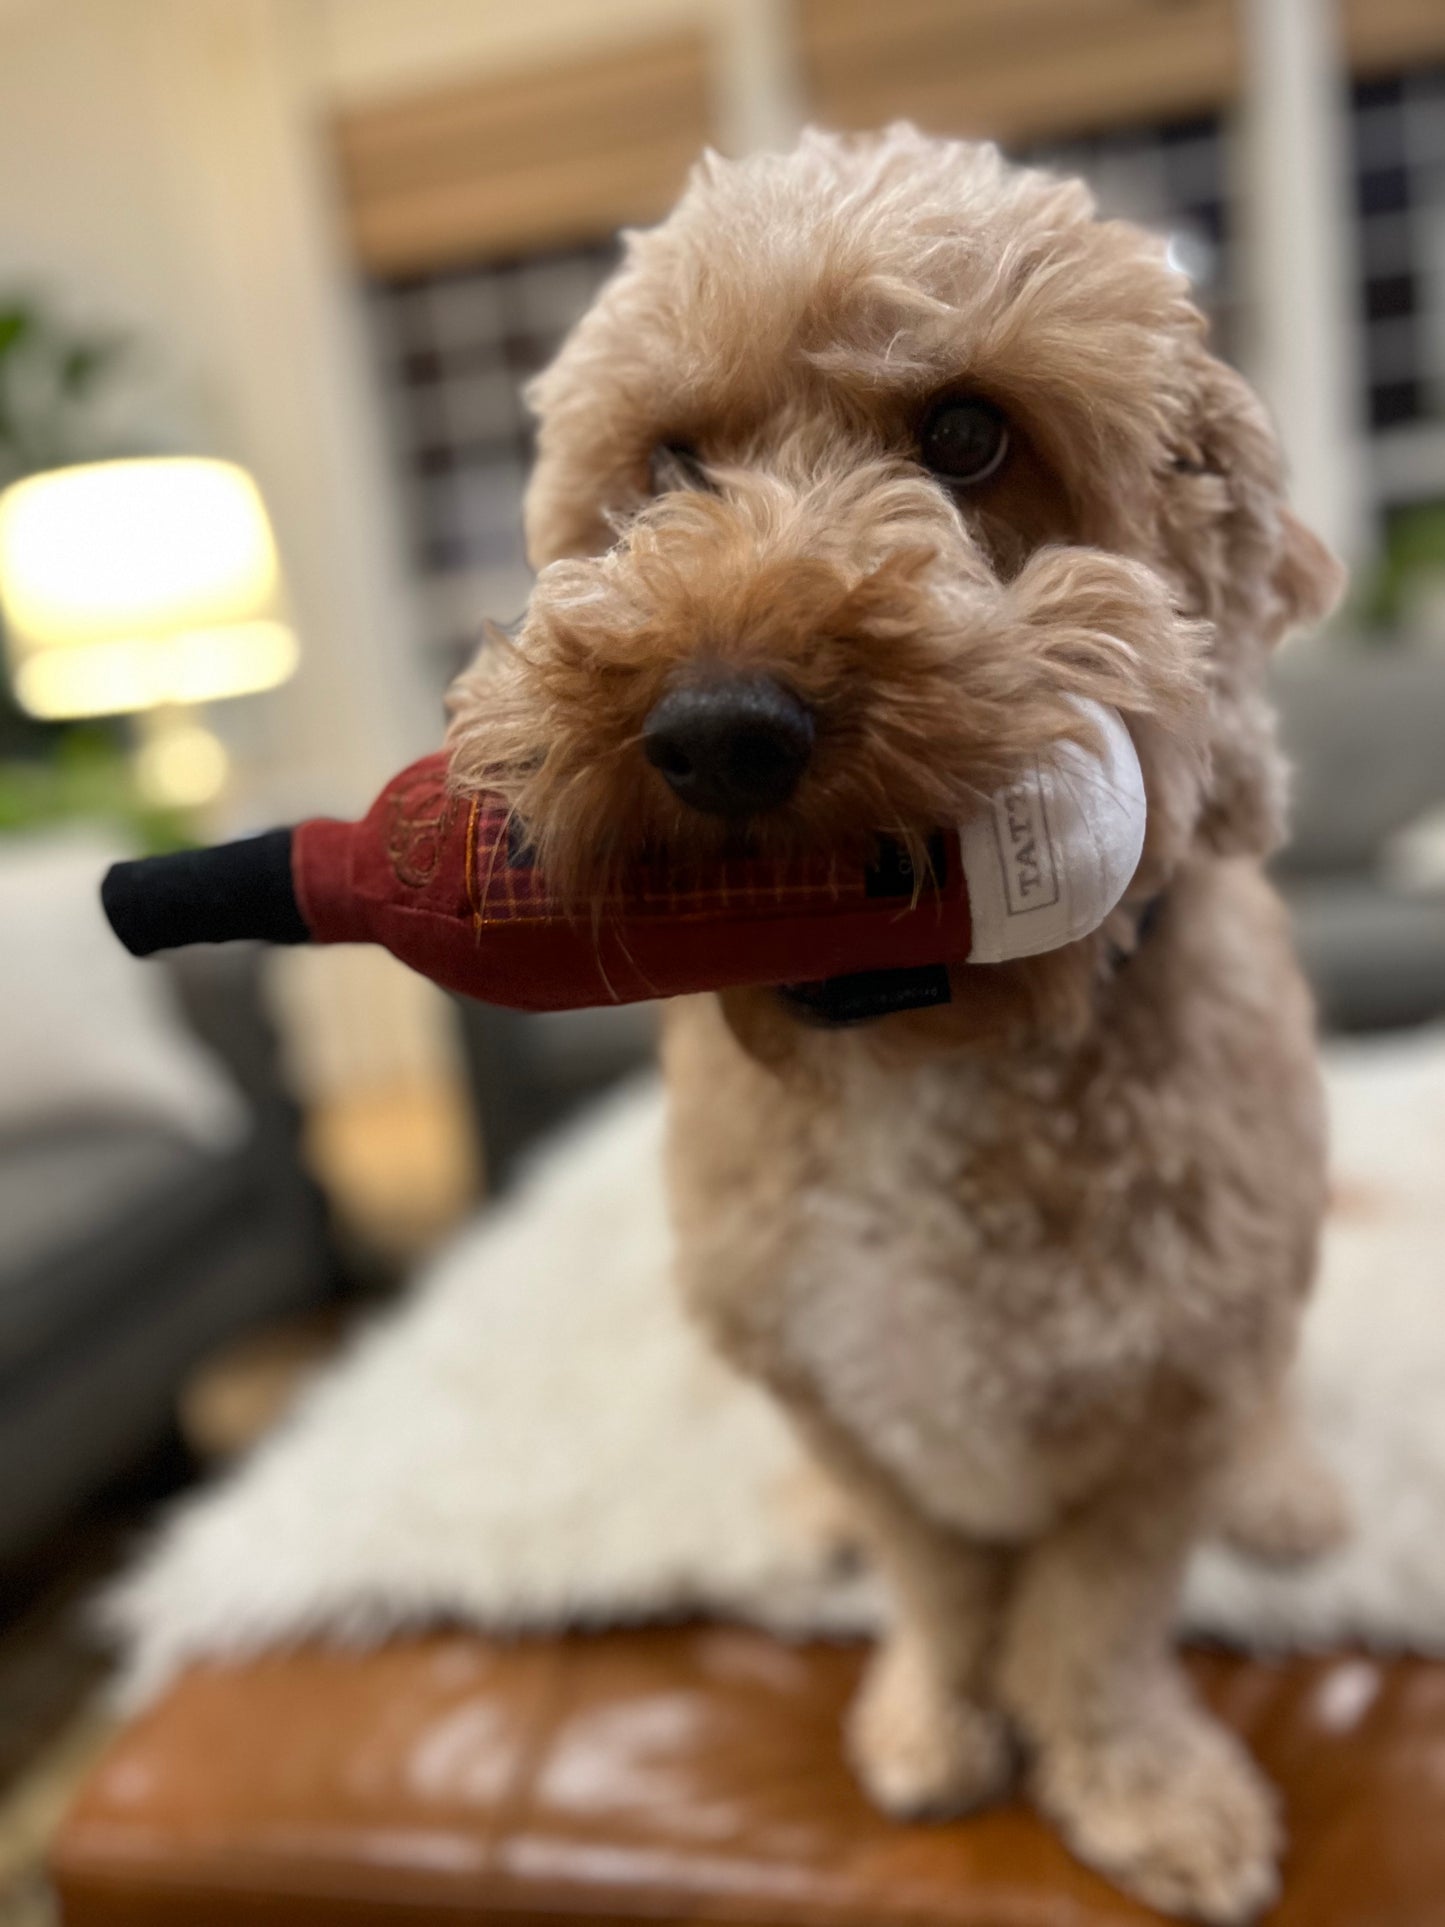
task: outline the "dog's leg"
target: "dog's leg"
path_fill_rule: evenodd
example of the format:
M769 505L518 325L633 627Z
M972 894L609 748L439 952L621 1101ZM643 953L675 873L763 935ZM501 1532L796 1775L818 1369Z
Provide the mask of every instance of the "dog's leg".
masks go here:
M935 1529L900 1504L874 1505L864 1527L891 1589L895 1620L872 1658L849 1715L848 1742L853 1766L877 1804L895 1815L918 1817L961 1813L981 1806L1005 1789L1011 1766L1010 1739L1003 1716L980 1698L996 1635L1007 1569L1006 1555Z
M1346 1538L1350 1524L1348 1504L1334 1474L1304 1429L1283 1391L1266 1408L1244 1438L1222 1481L1214 1511L1216 1529L1226 1542L1245 1555L1267 1563L1289 1564L1320 1556Z
M1183 1564L1198 1522L1199 1509L1182 1481L1118 1491L1077 1514L1025 1556L1004 1629L998 1686L1031 1752L1032 1791L1077 1853L1155 1907L1217 1924L1252 1920L1276 1893L1280 1833L1272 1791L1240 1744L1197 1705L1172 1650L1171 1623Z
M901 1817L939 1817L979 1808L1006 1787L1013 1760L1005 1717L981 1698L994 1650L1011 1555L964 1539L920 1516L812 1400L795 1398L789 1412L814 1457L834 1486L888 1583L893 1618L870 1662L848 1716L848 1752L856 1773L878 1806Z

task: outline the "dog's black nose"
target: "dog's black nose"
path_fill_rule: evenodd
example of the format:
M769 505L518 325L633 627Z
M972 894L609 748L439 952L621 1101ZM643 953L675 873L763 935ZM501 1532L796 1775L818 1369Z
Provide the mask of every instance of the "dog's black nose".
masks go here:
M643 731L644 753L681 800L701 812L741 819L778 807L793 793L811 754L814 736L813 712L794 695L764 675L728 677L681 685L664 696L647 716Z

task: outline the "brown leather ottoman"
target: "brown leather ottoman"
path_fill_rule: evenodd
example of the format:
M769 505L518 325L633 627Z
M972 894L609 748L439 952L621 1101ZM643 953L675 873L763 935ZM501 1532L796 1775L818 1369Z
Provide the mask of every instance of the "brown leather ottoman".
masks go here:
M786 1646L745 1630L699 1627L503 1645L461 1633L406 1640L365 1656L312 1650L231 1670L199 1670L117 1739L62 1828L52 1858L65 1927L247 1927L255 1923L488 1922L730 1922L761 1926L1119 1927L1155 1918L1076 1865L1047 1830L1017 1803L948 1826L896 1826L877 1815L858 1793L839 1756L839 1718L861 1662L857 1649ZM1206 1696L1247 1738L1285 1791L1291 1836L1286 1899L1271 1918L1280 1927L1435 1927L1445 1921L1445 1666L1353 1656L1269 1664L1202 1655L1192 1662Z

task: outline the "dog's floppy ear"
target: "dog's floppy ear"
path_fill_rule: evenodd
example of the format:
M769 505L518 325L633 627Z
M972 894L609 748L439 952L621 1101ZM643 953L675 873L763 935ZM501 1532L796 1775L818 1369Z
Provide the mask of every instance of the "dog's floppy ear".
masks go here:
M1320 538L1304 525L1287 505L1278 509L1279 551L1272 581L1284 616L1277 635L1281 636L1292 628L1317 624L1333 613L1343 595L1347 578L1344 566Z
M1198 832L1220 853L1266 854L1284 838L1285 775L1267 689L1267 654L1290 629L1322 619L1332 609L1343 586L1343 571L1328 550L1288 507L1280 448L1266 411L1244 379L1194 340L1183 357L1183 406L1164 489L1162 533L1167 554L1188 610L1213 622L1215 639L1210 658L1209 756L1213 772Z
M1323 620L1336 606L1345 585L1345 571L1327 547L1288 506L1284 467L1278 440L1265 409L1246 380L1195 341L1184 353L1184 424L1172 452L1172 485L1165 515L1174 555L1203 609L1229 633L1253 632L1271 647L1291 629Z

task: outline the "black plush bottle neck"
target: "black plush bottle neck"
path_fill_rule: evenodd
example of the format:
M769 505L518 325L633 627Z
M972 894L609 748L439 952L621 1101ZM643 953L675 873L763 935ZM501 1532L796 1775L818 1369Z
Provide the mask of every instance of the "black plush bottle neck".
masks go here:
M296 900L291 864L292 830L278 829L247 839L194 851L184 851L118 863L110 868L101 887L102 905L113 930L130 953L144 957L160 950L194 944L251 939L276 944L303 944L311 939Z

